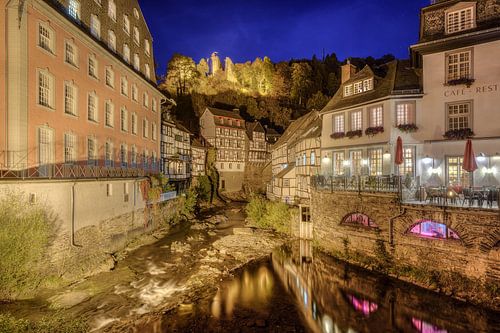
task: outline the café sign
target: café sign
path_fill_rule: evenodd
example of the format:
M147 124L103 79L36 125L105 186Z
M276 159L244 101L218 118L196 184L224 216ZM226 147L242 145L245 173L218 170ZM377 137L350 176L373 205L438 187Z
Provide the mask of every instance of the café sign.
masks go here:
M465 88L461 88L445 90L444 93L444 97L449 97L462 96L474 94L479 94L492 93L499 92L500 90L500 84L491 84L487 85L484 85L475 87Z

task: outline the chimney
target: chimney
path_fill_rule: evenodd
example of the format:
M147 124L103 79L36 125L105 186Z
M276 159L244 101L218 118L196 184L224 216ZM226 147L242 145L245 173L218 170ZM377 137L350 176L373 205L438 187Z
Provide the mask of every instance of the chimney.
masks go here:
M356 66L352 65L350 62L350 60L348 60L346 65L343 65L341 68L341 82L342 84L349 80L355 73L356 75L357 70Z

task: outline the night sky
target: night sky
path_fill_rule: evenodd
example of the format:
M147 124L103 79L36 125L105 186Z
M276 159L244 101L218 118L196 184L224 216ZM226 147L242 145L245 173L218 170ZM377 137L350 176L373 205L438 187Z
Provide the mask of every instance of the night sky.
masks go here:
M408 47L417 41L419 25L419 10L431 2L427 0L358 0L346 1L328 0L304 1L276 0L217 0L209 1L179 0L139 0L142 9L154 39L154 50L159 74L164 74L167 62L174 52L190 56L197 62L203 57L209 57L213 51L218 51L222 59L228 56L235 62L242 62L260 57L269 56L273 62L292 59L311 58L314 53L319 57L324 53L336 53L339 58L372 56L377 57L390 53L400 58L408 57Z

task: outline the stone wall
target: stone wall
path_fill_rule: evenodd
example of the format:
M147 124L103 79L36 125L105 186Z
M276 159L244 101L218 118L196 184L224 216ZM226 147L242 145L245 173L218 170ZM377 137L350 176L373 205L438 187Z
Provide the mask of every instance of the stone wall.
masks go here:
M485 293L490 286L498 286L500 282L500 233L499 212L495 211L448 207L444 208L416 205L399 205L397 196L393 194L340 192L332 193L313 191L311 205L312 219L315 242L322 248L339 257L410 281L424 286L447 291L466 298L478 298L477 302L488 301ZM420 220L431 220L444 224L450 229L456 232L460 239L440 239L422 238L408 232ZM352 213L359 213L367 215L377 227L342 223L345 217ZM486 287L482 290L466 291L469 282ZM498 294L497 288L492 289Z
M170 201L155 208L147 207L138 184L145 179L118 179L98 181L40 181L0 182L0 198L14 194L21 194L45 208L54 224L54 233L49 246L46 261L55 277L70 281L108 270L114 266L115 260L113 255L122 250L129 244L142 235L149 233L162 226L169 225L164 221L178 218L184 199Z
M244 185L245 190L253 192L262 193L266 193L266 185L271 182L272 176L271 164L269 163L264 164L260 163L247 163L246 165L244 179Z

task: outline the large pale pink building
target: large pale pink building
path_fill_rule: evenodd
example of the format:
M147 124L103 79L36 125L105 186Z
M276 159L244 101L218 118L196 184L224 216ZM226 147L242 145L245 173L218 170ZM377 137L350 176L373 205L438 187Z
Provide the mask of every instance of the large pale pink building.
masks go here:
M138 176L158 171L160 146L160 106L164 97L156 85L151 36L137 0L32 0L28 1L0 0L0 104L0 169L4 176L63 178L84 178Z

